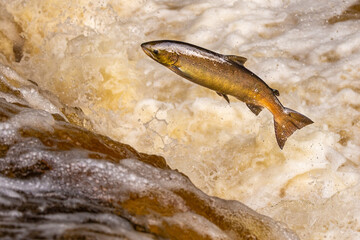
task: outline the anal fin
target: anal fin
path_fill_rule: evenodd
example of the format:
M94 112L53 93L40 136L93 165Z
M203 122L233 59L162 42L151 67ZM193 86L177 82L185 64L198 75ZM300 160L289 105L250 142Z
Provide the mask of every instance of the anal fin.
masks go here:
M258 105L250 104L252 103L246 103L246 104L251 111L256 115L257 115L262 111L263 107Z
M224 97L226 101L230 104L230 101L227 95L225 94L221 94L223 93L216 92L218 95Z

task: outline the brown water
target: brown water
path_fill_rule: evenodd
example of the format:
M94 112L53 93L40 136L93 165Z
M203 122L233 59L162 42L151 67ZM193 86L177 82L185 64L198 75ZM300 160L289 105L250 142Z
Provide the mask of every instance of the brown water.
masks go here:
M360 49L360 32L357 15L358 1L327 0L211 1L198 0L194 1L146 0L120 1L105 0L90 3L86 1L40 1L0 0L0 61L14 70L0 69L4 75L8 70L21 88L8 97L3 91L13 91L4 86L1 95L11 102L16 101L67 118L70 122L129 145L142 152L164 156L169 166L187 175L196 186L209 195L240 201L261 213L286 223L303 239L360 239L359 227L360 206L358 200L360 173L360 120ZM173 39L185 41L222 53L240 55L247 58L246 66L280 92L280 100L285 106L309 116L315 123L297 132L290 138L281 152L275 140L272 116L267 110L256 117L243 103L231 98L229 104L215 93L180 78L147 57L138 46L143 42L157 39ZM39 84L40 94L31 90L32 83ZM21 100L20 92L25 100Z

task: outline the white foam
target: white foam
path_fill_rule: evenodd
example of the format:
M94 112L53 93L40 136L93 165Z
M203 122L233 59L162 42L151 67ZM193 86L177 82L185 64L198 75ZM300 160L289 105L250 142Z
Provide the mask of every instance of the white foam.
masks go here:
M359 128L359 94L358 87L360 54L357 48L360 42L358 19L331 24L327 20L343 11L356 1L326 0L283 1L279 0L259 1L142 1L138 0L119 5L111 1L87 6L67 1L57 4L71 4L72 8L59 12L53 7L51 17L39 13L40 8L48 9L47 2L24 5L15 0L8 4L8 11L15 15L21 26L30 26L24 29L28 45L41 50L38 54L29 53L31 58L18 64L26 78L33 79L46 89L55 93L62 102L81 107L92 120L97 131L130 144L139 150L163 155L171 166L185 173L201 189L212 195L239 200L279 218L284 215L290 219L300 211L307 214L299 214L300 226L286 219L306 240L327 236L336 239L342 238L344 232L354 239L358 236L358 223L348 226L345 219L337 218L332 205L322 208L324 201L330 200L339 211L347 211L347 204L335 197L339 192L356 202L357 198L355 185L360 176L358 167L360 147ZM272 115L265 109L256 118L244 104L230 97L231 105L211 91L183 80L147 57L138 46L143 42L156 39L169 39L184 40L220 53L239 55L247 58L246 66L280 92L279 98L283 105L300 112L311 118L315 123L295 132L287 141L284 150L280 151L275 140ZM34 106L51 111L52 107L28 88L21 91ZM356 220L360 214L356 211L349 211L347 217ZM287 200L297 204L297 208L288 210ZM280 206L278 215L272 206ZM312 206L319 207L321 211L313 211ZM35 16L30 22L25 16ZM9 69L1 68L4 75ZM130 180L135 181L139 178L134 176ZM326 216L334 216L330 221ZM309 205L302 203L309 200Z

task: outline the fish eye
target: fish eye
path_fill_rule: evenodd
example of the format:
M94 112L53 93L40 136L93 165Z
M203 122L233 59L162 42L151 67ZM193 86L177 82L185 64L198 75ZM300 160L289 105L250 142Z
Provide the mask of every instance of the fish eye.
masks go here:
M154 54L158 54L159 52L159 51L155 49L154 51L153 49Z

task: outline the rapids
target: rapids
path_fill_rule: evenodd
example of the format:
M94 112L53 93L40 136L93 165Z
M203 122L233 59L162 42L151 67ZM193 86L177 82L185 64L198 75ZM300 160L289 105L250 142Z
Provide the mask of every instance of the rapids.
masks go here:
M67 121L67 116L74 118L74 114L64 114L44 97L42 106L50 108L45 110L35 103L31 102L33 95L41 96L41 90L33 83L24 79L7 67L0 64L0 68L4 74L0 74L0 85L2 96L0 100L0 220L0 237L7 239L162 239L271 239L297 240L297 236L283 225L265 216L259 214L237 201L228 201L208 196L195 187L187 177L177 171L171 170L162 157L140 153L127 145L116 142L107 137L91 132ZM77 119L83 119L81 112L77 111ZM27 102L27 95L30 91L32 95Z
M284 223L302 239L360 239L360 167L360 2L353 0L182 0L130 0L72 1L0 0L0 62L2 110L6 113L2 119L1 140L3 144L1 182L3 189L12 189L2 195L2 220L19 218L20 232L35 222L23 215L29 209L48 209L50 202L56 204L69 197L68 207L78 214L67 214L56 209L52 227L61 222L64 230L87 218L90 225L93 220L101 233L116 231L111 226L126 225L125 229L149 232L146 223L137 229L112 212L104 210L104 203L115 198L120 190L113 187L123 184L116 175L134 171L134 182L149 181L162 185L167 192L174 189L153 176L139 177L142 171L158 171L160 176L173 175L205 199L218 199L204 195L189 182L208 195L241 202L260 213ZM315 123L298 131L289 138L283 150L279 149L275 140L272 116L265 110L256 116L248 110L245 104L230 97L231 105L215 93L180 78L151 60L141 50L140 43L158 39L173 39L187 42L225 54L239 55L248 58L245 66L259 76L271 87L280 90L280 100L285 106L300 112L312 119ZM159 167L141 163L138 151L151 156L162 156ZM136 155L122 159L116 149L117 142L130 145ZM95 138L101 146L102 141L111 141L110 154L83 142ZM65 132L83 131L78 141L70 134L59 135L55 129L59 124L66 127ZM90 176L82 175L87 171L97 176L99 181L91 189ZM52 152L41 139L47 137L56 143ZM33 195L51 189L55 195L42 195L36 200ZM187 175L190 181L172 170L159 171L166 166ZM217 200L227 208L239 203ZM101 180L106 188L105 195L98 193ZM18 132L25 126L41 132ZM92 191L97 202L85 201ZM39 232L51 229L43 225L39 225ZM81 196L79 206L74 196L75 192ZM216 234L229 233L220 227ZM181 216L185 223L189 222L188 216ZM29 144L23 150L17 144ZM201 224L205 224L205 219L196 218ZM82 181L74 181L77 173ZM87 226L80 231L85 232L92 227ZM78 159L71 165L69 160Z

